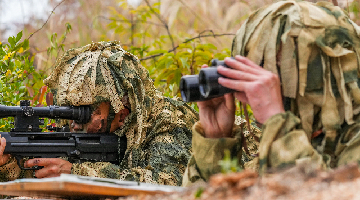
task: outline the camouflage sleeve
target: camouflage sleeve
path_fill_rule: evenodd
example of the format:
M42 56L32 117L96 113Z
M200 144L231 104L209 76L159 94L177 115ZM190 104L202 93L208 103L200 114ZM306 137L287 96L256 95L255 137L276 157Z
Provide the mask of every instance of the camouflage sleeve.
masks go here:
M239 138L221 138L217 139L211 138L204 138L203 135L204 133L200 122L197 122L193 127L193 132L192 143L193 153L190 159L183 177L183 186L188 186L206 181L208 181L209 177L214 174L218 173L222 170L219 165L219 161L223 159L225 149L229 149L232 153L232 155L237 154L236 157L241 157L241 146Z
M268 119L263 126L263 134L260 142L259 151L259 162L260 168L259 170L261 174L265 173L268 168L274 168L283 167L290 164L294 164L298 162L310 161L310 162L315 164L319 167L326 168L327 164L323 160L322 156L314 149L310 142L310 140L304 130L300 129L296 129L296 126L300 124L300 119L289 111L288 112L275 115Z
M337 166L339 166L349 164L355 162L360 163L360 153L359 155L360 149L360 125L359 121L360 115L358 115L356 121L359 123L355 123L348 127L343 129L340 133L340 135L338 143L336 148L335 155L338 159L337 162Z
M86 162L82 163L73 163L71 173L74 174L84 176L97 177L102 178L106 178L119 179L120 171L120 167L117 165L107 162L98 162L94 163L90 162Z
M108 178L132 181L138 181L148 183L179 186L181 185L182 178L186 165L191 154L191 148L190 139L186 140L184 138L191 136L191 131L184 127L177 127L168 132L157 133L156 136L137 148L136 147L131 150L131 154L127 153L120 165L113 164L104 162L73 164L72 169L72 174L97 177ZM138 162L134 164L135 157L140 157Z
M0 182L12 181L16 179L23 178L33 178L33 171L29 170L25 171L26 170L21 170L17 164L16 160L13 156L6 164L0 167Z

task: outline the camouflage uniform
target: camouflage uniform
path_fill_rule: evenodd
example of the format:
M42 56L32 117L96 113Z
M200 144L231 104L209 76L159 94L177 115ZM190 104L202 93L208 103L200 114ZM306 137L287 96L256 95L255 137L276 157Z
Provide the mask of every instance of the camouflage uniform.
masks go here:
M193 132L192 141L193 154L188 163L183 179L182 186L188 186L202 183L209 180L210 176L220 172L221 168L218 162L223 159L225 150L230 150L231 157L235 158L239 161L239 165L247 169L258 170L258 161L257 156L259 143L258 139L261 135L261 131L255 124L248 127L248 123L243 119L236 115L233 131L234 138L205 138L203 128L200 122L196 122L192 129ZM251 133L249 130L250 127Z
M84 176L91 176L124 180L129 180L170 185L181 185L182 175L191 154L191 127L199 119L196 111L183 102L162 96L155 88L147 70L141 66L138 59L133 55L123 50L118 42L101 42L90 44L83 47L68 50L55 64L54 70L44 83L50 87L54 96L54 104L59 105L95 105L105 101L110 101L111 105L108 126L113 119L114 115L126 107L124 97L128 96L130 114L125 119L124 125L114 132L118 137L127 136L127 146L124 158L119 165L104 162L72 164L72 173ZM0 181L16 179L20 171L12 158L9 164L0 167ZM3 173L5 168L12 173ZM17 169L16 173L11 170L9 168Z
M270 168L278 168L301 162L309 162L320 168L329 168L360 160L360 116L360 91L358 86L360 61L360 28L339 8L328 2L311 3L303 1L279 1L256 11L248 18L238 31L232 45L232 56L241 55L246 57L270 71L279 75L282 83L282 92L286 113L274 115L266 121L262 128L263 132L259 147L259 157L260 173L264 173ZM197 150L195 138L193 138L193 153L195 158L201 154ZM221 146L232 146L234 141L219 139L224 142ZM207 173L202 169L203 163L199 160L196 167L201 170L201 174ZM184 174L187 176L184 180L196 179L190 174ZM213 153L218 155L221 151ZM207 155L211 157L217 157L214 155ZM213 168L206 171L212 172Z

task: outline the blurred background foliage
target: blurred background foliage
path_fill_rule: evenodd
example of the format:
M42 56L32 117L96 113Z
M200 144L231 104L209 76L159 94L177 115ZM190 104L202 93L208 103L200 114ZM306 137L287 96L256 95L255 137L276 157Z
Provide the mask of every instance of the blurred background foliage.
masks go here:
M179 81L182 75L197 74L203 64L209 64L211 59L216 58L221 60L230 55L231 42L236 32L247 17L259 7L275 2L275 0L155 0L108 0L104 1L92 0L45 0L34 2L47 4L53 11L45 13L47 18L41 18L36 15L30 16L28 22L18 26L16 36L4 37L5 30L0 28L0 104L7 105L19 105L20 99L30 99L33 106L47 106L46 97L48 89L42 82L52 69L52 65L61 54L68 49L88 44L94 41L110 41L117 40L121 42L124 49L136 55L141 61L142 65L148 69L156 87L166 96L173 97L180 97L179 88ZM345 9L356 23L360 23L359 6L360 0L330 0ZM8 124L7 119L0 119L0 131L8 130ZM3 1L0 11L7 8ZM238 114L242 113L238 108ZM191 105L196 108L196 104Z

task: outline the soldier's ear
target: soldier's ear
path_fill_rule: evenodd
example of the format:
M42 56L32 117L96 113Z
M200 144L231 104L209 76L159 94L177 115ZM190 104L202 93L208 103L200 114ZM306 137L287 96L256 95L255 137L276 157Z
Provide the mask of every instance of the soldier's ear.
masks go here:
M119 128L123 125L124 125L125 120L127 116L128 116L130 112L129 109L126 108L120 111L121 112L116 113L114 119L111 124L110 132L113 132Z

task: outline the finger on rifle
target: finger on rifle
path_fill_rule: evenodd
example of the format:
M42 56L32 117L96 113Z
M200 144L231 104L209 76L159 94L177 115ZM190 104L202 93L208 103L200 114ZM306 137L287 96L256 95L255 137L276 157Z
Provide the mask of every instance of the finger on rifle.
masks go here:
M251 66L240 61L229 58L225 58L225 64L231 68L249 73L251 73L257 75L262 73L264 69L259 66L257 67Z
M51 164L53 164L53 159L51 158L32 158L34 159L30 159L25 162L26 167L41 166L47 166Z
M56 165L50 165L52 166L45 167L39 170L36 170L35 175L38 178L55 177L59 176L60 174L60 168Z
M2 156L5 149L6 143L6 139L1 137L0 135L0 156Z
M245 72L247 71L242 71L229 68L223 67L224 66L219 66L217 69L218 73L219 73L224 76L231 79L242 80L246 81L250 81L257 80L258 76L251 73Z

